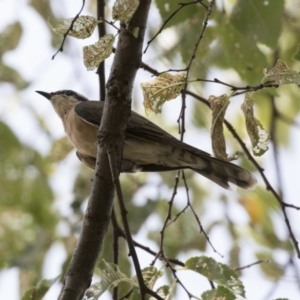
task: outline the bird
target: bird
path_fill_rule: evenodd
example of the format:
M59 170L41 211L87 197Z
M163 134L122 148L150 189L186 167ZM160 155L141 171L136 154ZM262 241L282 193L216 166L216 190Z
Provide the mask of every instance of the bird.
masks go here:
M225 189L229 189L231 183L245 189L254 187L256 183L256 179L249 171L227 161L213 157L210 154L176 139L176 138L146 118L131 110L131 114L127 126L123 148L122 162L120 168L121 172L131 173L138 172L155 172L190 169L198 173L216 183ZM60 90L52 93L37 91L36 92L48 99L52 104L55 111L62 121L66 134L76 150L76 154L80 161L89 167L95 169L97 153L97 135L100 124L104 106L104 101L91 101L84 96L72 90Z

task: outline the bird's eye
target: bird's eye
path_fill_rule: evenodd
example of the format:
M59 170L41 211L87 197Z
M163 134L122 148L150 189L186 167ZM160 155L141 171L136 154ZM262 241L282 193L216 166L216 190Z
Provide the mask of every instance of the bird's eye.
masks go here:
M67 90L65 93L65 95L70 96L74 96L75 94L76 93L70 90Z

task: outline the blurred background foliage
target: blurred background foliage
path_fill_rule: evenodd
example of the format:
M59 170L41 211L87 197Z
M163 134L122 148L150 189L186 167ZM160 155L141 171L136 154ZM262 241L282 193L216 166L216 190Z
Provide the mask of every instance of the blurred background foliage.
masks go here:
M34 107L26 106L42 132L36 135L37 143L40 134L46 137L50 146L46 154L35 148L35 143L29 144L19 138L18 130L9 125L16 121L26 128L26 122L18 118L8 122L3 107L0 116L0 266L3 270L18 266L21 294L41 278L46 255L53 244L58 243L63 246L66 254L65 263L60 267L63 274L72 253L76 242L91 186L92 171L79 163L71 177L73 188L67 216L60 211L56 192L51 180L69 158L77 159L66 137L54 138L48 124ZM299 70L299 62L292 59L300 41L299 26L300 5L298 0L284 0L269 1L219 0L214 8L191 69L190 78L214 79L217 74L219 80L238 86L261 84L264 68L271 69L279 57L293 70ZM278 205L261 181L255 190L228 193L187 170L186 174L190 201L209 237L217 230L226 231L226 239L230 245L225 260L234 267L240 267L245 243L254 245L252 259L256 258L271 261L259 265L266 279L278 282L284 279L286 265L276 261L275 251L283 251L292 258L294 251L287 233L278 232L276 226L285 227ZM154 175L140 174L121 176L123 190L129 215L132 234L138 234L142 227L154 250L158 251L161 238L160 231L167 215L169 201L173 191L175 172ZM183 7L166 25L163 31L151 45L143 60L160 71L184 68L189 62L202 27L205 14L203 6L194 4ZM180 180L178 191L171 213L171 218L179 217L165 231L164 249L167 256L176 258L182 253L191 251L212 252L190 208L181 213L187 203L187 198L184 183ZM18 48L19 43L24 39L22 21L15 21L2 28L0 35L0 89L9 85L15 92L15 98L20 99L23 91L33 92L32 88L40 74L31 79L23 77L19 69L6 63L5 55ZM271 101L275 102L278 112L292 120L299 114L299 86L288 85L275 89L263 90L255 94L256 115L267 129L272 119ZM189 98L190 115L187 121L187 135L192 126L192 136L197 145L201 135L209 133L210 111L206 106ZM157 32L163 23L178 7L177 1L155 0L151 9L148 40ZM53 23L66 16L55 1L46 0L40 1L32 0L27 3L39 14L46 27L48 18ZM282 120L276 128L277 142L284 148L290 147L292 125ZM244 123L239 108L235 108L230 121L248 145ZM124 240L121 240L120 267L123 273L131 274L131 269ZM109 229L102 255L107 261L112 261L112 228ZM206 98L212 85L198 82L188 87L196 93ZM233 152L242 149L226 130L228 148ZM59 47L62 39L48 30L51 40L52 53ZM177 128L161 117L157 122L175 134ZM90 0L86 6L86 12L95 15L96 0ZM242 154L238 162L247 169L256 170ZM235 219L235 215L229 213L232 205L243 217L243 222ZM68 38L62 55L73 56ZM16 105L21 107L25 105L19 100ZM300 239L299 227L294 226ZM262 157L259 161L263 166L265 162ZM161 22L151 22L152 17ZM224 254L225 249L216 249ZM119 214L116 208L117 218L120 222Z

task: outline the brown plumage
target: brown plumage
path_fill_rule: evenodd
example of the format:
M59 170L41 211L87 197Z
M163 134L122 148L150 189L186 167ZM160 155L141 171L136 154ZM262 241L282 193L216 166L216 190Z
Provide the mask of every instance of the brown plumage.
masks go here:
M121 169L122 172L133 172L142 171L146 172L178 170L188 168L204 176L225 188L229 187L229 182L234 184L242 188L249 188L255 185L256 180L251 173L244 169L231 163L212 157L207 153L180 141L156 125L140 115L132 111L127 127L123 150L123 157ZM65 131L71 142L77 150L76 154L81 161L91 168L95 168L97 150L96 141L104 104L99 101L90 101L78 93L68 90L65 90L52 93L37 92L49 99L58 115L62 119Z

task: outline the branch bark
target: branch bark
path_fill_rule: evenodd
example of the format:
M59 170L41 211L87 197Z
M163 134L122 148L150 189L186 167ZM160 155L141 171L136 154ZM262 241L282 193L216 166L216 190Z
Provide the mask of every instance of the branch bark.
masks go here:
M62 300L76 300L82 299L85 291L90 285L95 265L103 244L104 239L110 220L113 203L113 199L115 192L107 154L112 149L116 154L117 165L120 166L126 127L131 108L132 89L136 73L141 64L142 48L150 4L151 0L142 0L134 15L127 27L122 23L116 52L108 81L106 87L107 91L102 120L98 134L98 151L96 167L92 190L85 216L82 230L74 253L66 274L59 299ZM132 33L133 29L139 34L136 38Z

